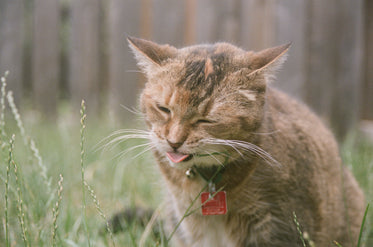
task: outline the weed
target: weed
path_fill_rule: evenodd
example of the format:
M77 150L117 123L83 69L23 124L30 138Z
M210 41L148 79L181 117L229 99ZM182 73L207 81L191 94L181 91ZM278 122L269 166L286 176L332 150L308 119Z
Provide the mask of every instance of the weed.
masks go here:
M86 109L84 100L82 100L81 105L80 116L81 114L80 123L81 126L80 131L80 156L81 174L81 178L82 198L82 215L83 223L85 231L87 238L87 242L88 246L91 246L90 241L89 233L86 218L86 207L85 186L85 170L84 165L85 151L84 147L85 141L85 132L86 124L85 126L86 115L85 111Z
M56 237L58 225L57 226L57 221L60 211L59 212L61 201L62 201L62 197L63 185L62 186L63 181L63 177L60 173L60 179L58 183L58 189L57 193L58 193L57 199L58 198L54 208L53 209L53 220L52 239L52 245L53 247L56 246Z
M305 239L304 239L302 231L300 228L300 225L297 219L296 213L294 211L293 213L293 218L294 222L296 225L297 230L299 234L299 238L301 239L303 247L306 247Z
M10 144L10 156L11 164L12 164L14 168L14 172L16 183L16 188L18 195L17 202L18 202L17 206L18 210L18 217L21 228L21 232L23 241L25 246L29 247L30 246L27 235L28 230L27 229L25 222L25 216L23 198L22 194L20 178L18 174L18 167L13 158L13 154L14 144L15 135L13 135Z

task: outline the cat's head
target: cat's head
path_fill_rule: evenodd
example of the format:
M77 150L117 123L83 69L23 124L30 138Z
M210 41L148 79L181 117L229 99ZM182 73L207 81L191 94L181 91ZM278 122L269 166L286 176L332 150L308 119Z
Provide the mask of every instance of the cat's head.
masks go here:
M280 46L257 52L248 52L227 43L220 43L209 45L198 45L180 49L167 45L161 45L145 40L134 38L127 38L140 67L147 77L147 82L141 96L140 104L147 124L150 129L153 143L158 153L170 162L171 166L185 169L195 165L204 166L219 165L226 161L227 155L231 159L236 159L245 152L245 145L260 126L264 115L265 95L268 80L272 77L274 72L284 61L289 45Z

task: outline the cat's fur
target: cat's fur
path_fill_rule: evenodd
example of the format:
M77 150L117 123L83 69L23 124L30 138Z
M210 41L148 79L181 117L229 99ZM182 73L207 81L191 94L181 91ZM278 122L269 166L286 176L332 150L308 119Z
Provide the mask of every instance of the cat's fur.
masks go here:
M302 246L300 235L294 222L294 212L302 232L308 234L307 247L311 239L317 247L334 246L333 241L337 241L345 247L355 245L364 211L364 196L351 173L342 166L337 144L333 136L315 115L306 107L271 87L268 82L285 59L289 44L256 52L248 52L227 43L218 43L210 45L199 45L178 49L168 45L160 45L142 39L128 38L130 46L148 80L141 96L141 108L150 131L156 159L164 178L167 195L165 199L168 232L172 230L206 183L197 172L194 177L187 177L185 173L190 167L196 167L209 175L217 166L224 165L221 181L216 184L217 189L224 188L227 195L228 214L218 216L203 216L199 210L186 218L181 224L172 240L173 246L273 246ZM176 163L167 158L166 152L175 152L179 154L193 154L183 162ZM198 208L201 204L198 199L193 208ZM224 164L226 152L229 156L228 162ZM206 157L199 157L198 154L212 154Z

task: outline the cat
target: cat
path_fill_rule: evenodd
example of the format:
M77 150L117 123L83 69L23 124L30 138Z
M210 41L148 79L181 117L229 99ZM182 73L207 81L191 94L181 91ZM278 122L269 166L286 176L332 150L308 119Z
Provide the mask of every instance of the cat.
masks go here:
M335 138L314 113L305 106L272 87L270 83L286 58L290 44L275 47L256 52L244 50L228 43L203 44L178 49L170 45L162 45L138 38L128 37L129 45L147 81L140 97L140 107L149 130L148 135L156 161L163 177L165 190L165 228L173 246L222 246L226 247L251 246L282 246L336 246L334 240L346 247L355 245L364 213L365 203L364 195L349 170L343 167Z

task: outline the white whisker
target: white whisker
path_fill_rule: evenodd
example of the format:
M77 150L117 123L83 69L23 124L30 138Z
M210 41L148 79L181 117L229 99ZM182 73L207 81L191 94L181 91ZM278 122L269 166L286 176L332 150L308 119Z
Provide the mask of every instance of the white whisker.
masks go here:
M148 135L134 134L129 134L127 135L123 135L115 138L110 141L106 144L104 146L104 150L106 150L110 145L113 148L130 139L144 139L148 140L149 138L149 136Z
M138 149L144 148L143 150L131 159L134 159L146 152L150 150L155 148L155 145L151 141L151 133L150 131L135 129L122 129L113 132L108 136L99 142L95 147L96 151L100 149L104 151L108 150L112 150L119 145L125 142L133 139L137 140L141 139L146 141L146 143L136 144L138 145L131 146L120 152L113 157L113 159L122 159L122 157L131 152Z
M130 152L136 149L143 147L147 147L147 146L152 148L154 147L150 144L152 143L143 143L145 144L140 144L124 150L120 152L120 153L115 156L115 158L119 157L121 158Z
M217 144L217 145L221 144L224 145L229 146L233 149L242 157L244 157L242 153L235 147L236 146L228 142L228 140L216 139L208 139L206 143L213 144Z
M143 71L139 70L126 70L126 73L138 73L145 74Z
M94 151L102 150L106 151L105 150L109 149L110 146L112 149L122 143L130 139L141 139L150 140L151 133L149 131L134 129L121 129L123 130L118 130L114 132L102 140L97 144L94 147Z
M129 112L133 114L141 117L142 119L143 117L143 116L142 112L138 109L131 107L133 108L130 108L124 105L120 104L120 106Z
M217 151L213 151L211 152L204 150L203 149L203 154L207 154L208 156L213 158L215 160L222 166L224 167L224 164L216 157L217 156L213 154L214 152L217 153Z
M228 146L235 150L241 157L244 157L242 152L245 151L250 152L256 155L265 161L267 164L272 165L280 165L280 163L276 160L267 152L261 148L254 144L248 142L237 140L232 140L214 139L210 138L212 139L205 139L204 142L209 144L218 145L223 145Z
M273 130L275 131L267 132L256 132L258 133L253 132L252 134L257 135L270 135L280 132L280 130Z
M150 146L142 151L142 152L139 153L135 156L131 158L133 160L145 153L149 151L154 148L156 147L152 145Z

